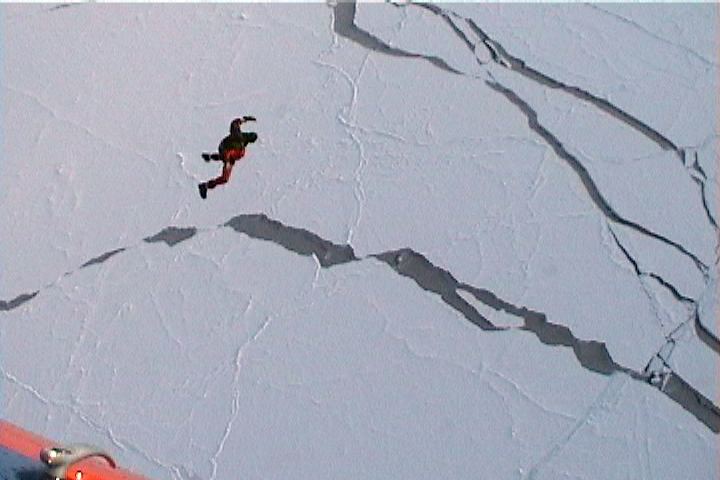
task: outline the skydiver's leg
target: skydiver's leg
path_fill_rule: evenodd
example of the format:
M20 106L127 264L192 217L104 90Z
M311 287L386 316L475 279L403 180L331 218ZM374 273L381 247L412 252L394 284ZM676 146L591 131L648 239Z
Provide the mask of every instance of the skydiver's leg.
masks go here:
M225 184L229 181L232 169L234 165L234 162L223 162L223 168L222 175L214 179L207 182L207 187L210 189L214 188L219 185Z

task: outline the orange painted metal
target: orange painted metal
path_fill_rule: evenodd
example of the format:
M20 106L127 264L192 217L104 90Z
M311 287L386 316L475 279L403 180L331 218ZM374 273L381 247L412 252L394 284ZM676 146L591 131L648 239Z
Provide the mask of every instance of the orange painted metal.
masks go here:
M53 445L50 441L19 428L5 421L0 421L0 445L24 456L40 461L39 453L41 449Z
M8 422L0 420L0 446L8 449L26 457L36 460L40 463L40 451L45 447L63 446L20 428ZM66 480L147 480L146 478L119 468L112 468L105 460L96 458L89 458L70 466L67 471Z

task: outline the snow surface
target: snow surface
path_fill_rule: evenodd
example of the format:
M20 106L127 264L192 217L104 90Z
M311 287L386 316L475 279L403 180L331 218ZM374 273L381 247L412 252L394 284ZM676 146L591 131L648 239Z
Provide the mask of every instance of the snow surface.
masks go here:
M54 439L95 443L114 452L120 464L156 479L291 478L718 478L718 250L717 5L689 5L315 4L2 6L4 159L0 165L0 246L0 368L2 417ZM199 153L214 150L233 117L255 114L259 139L235 168L231 182L200 200L195 184L219 174L219 165L203 163Z

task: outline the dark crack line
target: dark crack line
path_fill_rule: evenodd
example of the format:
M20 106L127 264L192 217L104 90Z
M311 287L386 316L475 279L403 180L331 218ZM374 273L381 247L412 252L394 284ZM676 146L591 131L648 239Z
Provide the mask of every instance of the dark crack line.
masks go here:
M454 13L450 12L430 3L411 3L410 5L425 9L442 18L456 30L461 31L455 24L451 18L457 18L464 22L470 27L469 20ZM473 32L477 35L480 40L487 49L493 61L499 64L502 64L509 67L509 64L504 64L499 52L494 47L494 45L490 38L480 29L472 28ZM468 40L467 42L470 46L471 51L475 54L475 47L473 43ZM467 38L463 32L462 37Z
M639 264L620 241L614 230L610 227L609 229L616 244L632 266L635 273L638 277L648 277L652 278L669 291L677 301L697 307L697 301L680 293L678 289L674 285L667 281L659 275L652 272L645 272L640 269Z
M160 232L153 236L145 238L143 242L150 243L162 242L171 247L192 237L197 233L197 229L193 227L185 228L171 227L167 227Z
M333 31L338 35L362 46L372 51L398 57L422 59L427 61L436 67L444 71L457 75L465 75L464 73L457 70L452 67L439 57L409 52L391 46L375 36L360 28L355 23L356 7L356 2L346 2L340 1L333 8Z
M677 343L674 337L675 333L681 330L685 324L685 322L677 327L668 337L665 342L660 348L657 353L652 356L643 370L643 375L646 376L648 383L658 388L662 391L665 387L670 375L674 373L672 368L669 363Z
M498 64L517 72L529 79L550 88L561 90L579 99L587 102L636 130L665 150L673 151L682 163L688 169L684 162L684 158L687 153L685 149L681 148L660 132L606 100L578 87L566 84L552 78L529 66L522 60L508 53L502 45L492 39L471 19L465 19L467 24L483 41L490 50L494 61ZM707 207L704 191L705 187L705 179L699 181L705 213L715 230L718 230L718 225Z
M652 272L645 272L640 269L638 263L620 241L613 229L609 229L616 244L630 264L638 277L648 277L652 278L669 291L677 301L684 303L692 307L692 312L689 318L693 321L695 330L698 337L705 345L715 352L716 355L720 355L720 340L702 324L699 313L699 307L698 300L688 297L680 293L678 289L659 275ZM672 334L668 341L672 340Z
M670 140L655 129L606 100L576 86L569 85L555 79L527 65L523 60L508 53L506 49L498 42L491 38L473 19L464 17L453 12L445 10L433 4L425 3L413 3L409 5L426 9L447 19L452 16L465 21L468 26L478 37L488 49L494 62L504 67L519 73L529 79L549 88L562 90L581 100L588 102L626 124L642 134L665 150L671 150L681 156L681 149Z
M279 222L269 218L264 214L242 214L234 217L224 224L239 233L243 233L251 238L269 241L297 254L305 256L315 256L322 267L327 268L335 265L358 261L351 246L347 245L338 245L326 240L307 230L286 226Z
M451 273L435 265L421 254L409 248L387 251L358 258L350 245L335 244L309 231L287 226L262 214L234 216L226 225L253 238L269 241L298 254L306 256L314 255L324 268L371 258L384 262L400 275L412 279L421 289L440 296L443 301L473 324L485 331L518 330L496 327L456 293L458 289L465 290L485 305L523 319L524 324L520 329L534 334L541 343L551 346L562 346L571 348L581 366L589 371L606 375L617 373L624 374L635 380L655 386L714 432L720 434L720 409L675 373L666 374L663 382L655 383L656 376L647 372L638 372L618 364L613 360L604 343L577 339L569 328L548 322L545 314L510 304L489 291L458 282Z
M707 426L715 433L720 433L720 409L710 400L695 389L677 374L671 371L663 380L661 386L657 386L661 391L671 399L684 408L701 422Z
M558 157L562 158L573 169L580 179L592 201L608 220L628 227L644 235L652 238L671 246L691 259L707 281L708 275L708 267L695 255L678 243L635 222L628 220L616 212L600 192L586 168L578 159L567 151L560 140L539 123L537 113L511 89L505 87L496 81L486 81L487 86L502 94L512 103L517 106L527 119L529 127L545 140L551 147Z
M459 295L457 291L461 285L450 272L434 265L423 255L409 248L405 248L369 255L369 256L385 263L402 276L410 278L423 290L440 296L445 303L460 313L470 322L485 331L492 331L505 330L494 325Z
M717 222L708 205L706 192L708 179L706 174L699 161L697 149L693 153L693 162L691 163L687 162L687 157L690 153L689 149L683 149L683 154L685 159L684 163L686 168L691 171L691 178L699 187L702 204L706 216L713 227L716 231L720 230Z
M162 242L171 247L194 236L197 232L197 229L193 227L187 228L180 228L171 226L164 229L152 236L144 239L143 242L148 243L153 243ZM105 263L113 257L138 245L133 246L116 248L103 253L85 262L75 270L65 272L62 277L70 276L80 270ZM53 285L58 282L56 282L30 293L23 293L10 300L0 300L0 312L13 310L30 301L38 295L40 291Z
M546 87L561 90L577 98L593 105L636 130L665 150L675 151L682 159L681 149L668 138L647 124L606 100L576 86L569 85L555 79L529 66L522 60L508 53L502 45L490 37L472 19L464 18L468 25L485 43L491 46L491 50L497 53L496 63L508 68Z
M696 308L694 315L694 324L696 333L699 339L715 352L715 354L720 355L720 339L708 330L702 323L700 317L699 312Z
M718 230L718 224L716 220L710 210L709 206L707 202L706 187L706 180L701 179L694 176L691 176L694 182L699 186L701 194L701 199L702 203L706 216L716 231Z
M123 252L126 248L117 248L119 249L112 250L102 254L84 263L80 268L85 268L94 265L103 263L112 257L119 253Z
M8 311L13 310L28 302L34 298L39 294L39 290L31 293L27 293L21 294L14 298L8 301L4 300L0 300L0 311Z
M631 370L622 367L613 360L604 343L595 341L586 341L577 338L568 327L548 322L545 314L522 307L516 306L499 298L491 291L474 287L467 284L460 284L459 288L473 295L476 299L489 307L523 319L524 323L519 329L533 333L543 344L550 346L562 346L571 348L580 364L586 369L600 374L609 375L616 372L630 374Z
M489 51L492 59L495 63L516 72L533 81L546 87L563 91L579 99L587 102L637 131L656 144L664 150L673 151L687 170L692 169L701 173L702 179L693 178L699 186L704 209L708 220L715 230L719 229L717 221L712 215L707 205L705 194L705 183L707 179L697 160L693 166L685 165L684 158L688 153L686 149L680 147L658 131L607 100L578 87L561 82L527 65L523 60L508 53L500 43L494 40L481 29L474 20L443 9L435 5L426 3L412 3L408 5L423 8L439 16L446 22L450 24L456 32L461 31L452 21L451 17L465 21ZM468 40L466 44L473 44ZM462 33L463 38L468 38Z
M602 375L623 374L634 380L653 385L700 421L715 433L720 433L720 409L675 373L671 371L659 353L656 357L662 359L665 369L659 372L651 367L652 361L641 373L618 364L611 356L604 342L578 339L568 327L551 323L543 313L515 305L500 298L491 291L459 282L450 272L435 265L422 254L410 248L391 250L362 257L356 256L351 245L333 243L308 230L285 225L262 214L240 214L215 228L228 227L253 239L270 242L298 255L316 258L322 269L372 258L386 264L399 275L411 279L423 290L440 297L446 304L483 331L492 332L521 330L531 333L542 343L549 346L560 346L571 349L581 367L589 371ZM522 319L523 326L516 328L501 328L493 324L458 294L458 290L463 290L472 295L480 302L497 311L502 311ZM170 249L195 236L199 232L195 227L184 228L168 227L153 236L143 239L144 243L165 242ZM11 311L34 298L40 291L21 295L10 301L0 301L0 311ZM108 251L83 264L78 270L101 263L121 252L128 251L131 247Z
M707 176L699 161L698 154L697 150L694 152L694 160L692 166L693 169L701 175L702 179L703 182L707 180Z
M584 165L564 148L563 144L552 133L539 123L536 112L512 90L502 86L498 81L484 81L494 90L502 94L522 111L528 119L529 126L545 140L560 158L564 159L580 178L593 202L608 219L669 245L692 259L706 281L708 277L708 266L695 255L680 244L618 214L600 192ZM686 153L657 131L608 102L579 88L566 85L526 66L523 61L508 54L502 46L490 38L473 20L462 17L453 13L455 17L462 18L488 48L496 62L503 64L502 59L507 59L509 68L549 87L561 89L602 109L636 129L665 149L675 151L687 170L684 159ZM402 51L389 46L381 40L355 25L356 6L355 2L340 2L334 8L334 32L371 50L395 56L431 59L437 57L427 57ZM433 4L409 4L420 7L440 16L458 32L447 12ZM704 194L704 182L700 181L701 195L705 211L712 225L717 229L717 224L710 213ZM460 32L467 44L472 43ZM466 75L453 69L452 73Z
M439 15L447 22L452 23L450 15L463 19L487 47L496 62L503 64L502 59L507 60L508 67L548 87L561 89L602 109L636 129L665 149L675 151L684 165L685 152L664 136L644 123L604 100L576 87L566 85L525 65L523 61L511 55L497 42L493 40L472 20L453 13L448 13L436 5L420 3L415 5ZM708 266L695 255L680 244L618 214L600 192L584 165L564 148L563 144L548 130L538 122L537 113L513 91L496 82L484 81L489 87L502 94L522 111L528 119L529 126L546 141L560 158L564 159L580 178L592 200L605 216L613 222L626 226L642 234L667 244L692 259L706 281L708 277ZM396 56L428 59L437 57L427 57L402 51L389 46L381 40L355 25L356 6L355 2L340 2L334 8L334 32L367 48L378 52ZM717 228L717 224L710 213L701 190L705 211L712 225ZM453 69L452 73L466 75ZM704 190L704 181L700 188Z
M486 65L476 55L476 46L460 28L453 22L452 18L443 11L433 5L425 4L414 4L427 9L439 16L444 20L457 36L467 47L471 51L475 57L476 62L480 65ZM405 6L392 3L390 4L398 8L405 8Z

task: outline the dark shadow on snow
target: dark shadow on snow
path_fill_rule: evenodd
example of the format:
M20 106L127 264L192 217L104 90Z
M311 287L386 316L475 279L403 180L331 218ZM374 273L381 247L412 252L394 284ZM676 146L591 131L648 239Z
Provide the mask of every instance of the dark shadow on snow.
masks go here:
M408 52L391 46L375 36L360 28L355 24L356 6L355 2L346 2L340 1L333 8L334 14L333 29L336 34L344 38L346 38L370 50L392 56L408 58L414 58L426 60L436 67L453 74L462 75L463 73L457 70L452 67L439 57Z
M164 229L155 235L144 239L145 243L152 243L163 242L171 247L192 237L197 233L197 229L193 227L182 228L170 226Z
M543 313L514 305L500 298L490 291L459 282L450 272L435 265L422 254L409 248L405 248L357 257L351 245L333 243L308 230L285 225L262 214L240 214L231 219L223 225L251 238L270 242L299 255L315 257L323 268L330 268L334 266L372 258L386 264L401 276L412 279L420 288L439 297L468 321L484 331L491 332L520 330L530 332L544 345L571 348L578 362L584 369L602 375L625 374L634 380L653 385L716 433L720 433L720 409L675 373L665 375L665 381L657 383L657 372L639 372L615 363L604 342L578 339L568 327L551 323ZM523 320L523 326L516 328L502 328L494 325L458 294L458 290L463 290L490 308L515 316ZM147 238L145 242L164 242L172 247L196 234L198 229L169 227L154 236ZM8 311L32 299L38 292L19 296L11 301L0 301L0 310ZM83 265L99 263L123 250L119 249L99 256Z
M460 284L448 271L434 265L424 256L408 248L385 252L371 256L385 263L400 275L410 278L423 290L439 295L445 303L457 311L473 324L485 331L496 331L504 329L495 326L457 293Z
M83 268L102 263L106 261L110 258L119 253L123 252L126 248L120 248L107 252L92 259L84 263L80 268Z
M351 246L347 245L337 245L307 230L286 226L279 222L268 218L265 214L245 214L233 217L225 225L240 233L244 233L252 238L269 241L283 247L288 250L303 256L310 256L314 255L323 268L358 260Z
M9 301L0 300L0 311L7 311L12 310L33 299L40 291L34 291L36 292L22 294Z
M691 259L706 279L708 272L708 266L701 261L698 257L676 242L620 215L609 203L601 193L584 165L574 156L567 151L560 140L539 123L537 113L523 100L514 92L498 83L487 81L487 85L494 90L502 94L512 103L517 106L527 119L529 128L533 130L547 142L558 157L566 161L579 178L593 202L608 220L629 227L637 232L666 244L670 246Z

